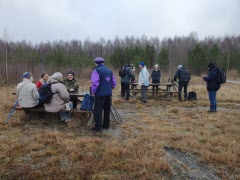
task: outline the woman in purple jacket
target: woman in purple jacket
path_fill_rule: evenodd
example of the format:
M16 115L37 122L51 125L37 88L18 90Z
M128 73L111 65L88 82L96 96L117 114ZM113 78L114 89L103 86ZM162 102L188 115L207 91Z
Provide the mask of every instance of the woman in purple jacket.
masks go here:
M91 77L91 85L92 83L91 90L92 94L95 98L94 105L94 112L93 110L95 122L95 127L92 128L92 130L97 132L101 131L102 128L107 129L110 127L110 113L112 101L112 91L116 86L116 79L114 75L111 70L104 66L104 59L100 57L98 57L94 60L96 65L96 66L93 70ZM104 112L104 120L102 124L102 121L102 109Z

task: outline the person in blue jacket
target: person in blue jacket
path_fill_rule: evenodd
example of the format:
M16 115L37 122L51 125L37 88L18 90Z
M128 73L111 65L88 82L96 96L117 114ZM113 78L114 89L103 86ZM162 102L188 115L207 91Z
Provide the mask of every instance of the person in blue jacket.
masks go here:
M105 60L101 57L97 57L94 61L96 66L93 70L91 77L91 85L92 83L91 90L92 94L95 98L94 105L94 111L93 111L95 122L95 127L92 128L93 131L100 132L102 128L107 129L110 127L110 113L112 101L112 91L116 86L116 79L112 71L104 65ZM102 113L104 110L104 116L103 125L102 122Z
M217 81L217 77L219 72L219 68L215 66L216 65L210 62L207 67L208 69L208 75L201 75L204 81L206 81L207 85L207 89L210 103L210 108L208 112L216 112L217 110L217 102L216 98L217 92L220 88L220 84Z

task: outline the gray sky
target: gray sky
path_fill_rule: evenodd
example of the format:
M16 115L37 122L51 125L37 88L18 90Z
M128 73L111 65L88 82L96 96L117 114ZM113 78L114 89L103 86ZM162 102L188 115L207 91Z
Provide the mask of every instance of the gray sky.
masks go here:
M5 28L11 41L20 41L25 40L35 43L58 40L65 40L78 39L83 40L87 38L91 40L96 41L102 37L106 39L115 39L115 36L122 38L129 36L141 37L143 34L149 37L156 36L160 38L187 35L191 32L196 32L199 38L201 39L207 36L211 36L240 35L240 0L0 0L0 37L3 38Z

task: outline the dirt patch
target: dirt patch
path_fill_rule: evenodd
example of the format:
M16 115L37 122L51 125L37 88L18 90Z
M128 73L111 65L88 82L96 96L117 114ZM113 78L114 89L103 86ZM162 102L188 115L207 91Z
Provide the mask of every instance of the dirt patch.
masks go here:
M215 180L220 179L216 174L216 172L211 168L205 164L199 162L196 157L192 155L189 153L185 153L181 151L171 147L166 147L165 145L164 150L165 148L167 158L172 168L173 173L174 175L174 179L213 179Z

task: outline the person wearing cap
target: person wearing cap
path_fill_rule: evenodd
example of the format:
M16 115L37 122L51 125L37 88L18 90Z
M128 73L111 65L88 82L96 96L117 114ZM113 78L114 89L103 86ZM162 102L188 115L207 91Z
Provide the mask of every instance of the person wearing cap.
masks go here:
M38 98L39 100L39 93L38 93L36 85L33 82L32 84L33 78L33 77L31 73L30 72L26 72L22 75L23 81L17 85L16 89L18 98L19 106L23 108L33 108L37 107L39 103Z
M36 83L37 89L39 89L45 84L49 84L50 82L49 74L45 72L45 74L44 72L41 76L41 79Z
M63 80L63 83L66 87L68 92L72 93L78 91L79 87L79 83L77 79L75 79L75 75L73 71L69 71L68 73L67 71L67 78ZM71 96L70 94L70 101L73 102L73 107L74 109L78 107L77 106L78 98L75 96Z
M205 82L206 80L207 85L207 89L210 103L210 108L208 112L217 112L217 103L216 98L217 92L220 88L220 84L217 82L217 78L219 70L219 68L215 66L215 64L211 62L210 62L207 67L208 69L208 75L205 75L201 74L202 77Z
M139 65L140 71L139 75L139 79L138 84L141 85L141 89L142 99L143 103L146 103L147 101L147 88L149 85L149 79L150 75L146 67L144 62L140 62Z
M123 99L124 97L126 101L128 101L130 96L130 80L133 80L133 82L135 81L135 77L129 64L127 64L124 66L125 70L126 73L124 77L121 77L121 96Z
M46 112L59 112L60 117L62 121L67 121L71 118L71 114L67 112L65 112L61 111L65 109L65 107L66 103L70 102L70 97L68 92L64 84L61 83L63 76L60 72L56 72L50 77L51 79L51 89L54 94L50 103L46 103L44 104Z
M180 102L182 101L181 92L182 94L182 89L184 89L184 99L186 102L187 98L187 92L188 84L191 78L190 74L187 70L186 68L181 65L178 65L177 68L177 70L174 76L174 81L177 81L178 79L178 98Z
M161 73L159 67L159 66L160 65L156 64L155 63L154 68L151 75L152 81L152 83L160 83ZM160 86L155 85L153 86L152 87L152 92L153 96L156 88L156 95L158 93L159 87Z
M93 70L91 77L91 90L92 96L94 96L95 97L93 114L94 114L95 124L95 128L94 126L91 130L98 132L99 132L103 129L101 128L108 129L110 126L110 113L112 101L112 91L116 86L116 79L112 71L104 65L105 60L101 57L97 57L94 61L96 66ZM102 123L102 113L104 110L104 118Z

